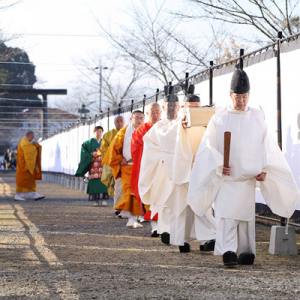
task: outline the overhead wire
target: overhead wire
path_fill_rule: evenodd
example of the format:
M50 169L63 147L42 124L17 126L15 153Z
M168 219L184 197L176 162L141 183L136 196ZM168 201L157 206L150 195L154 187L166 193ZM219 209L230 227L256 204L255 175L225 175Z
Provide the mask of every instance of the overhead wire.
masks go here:
M22 121L26 121L30 120L31 121L36 121L41 120L41 118L27 119L29 118L25 119L16 119L12 118L14 119L4 118L0 118L0 121L17 121L15 120ZM75 118L73 119L47 119L50 120L55 120L64 121L68 121L75 120Z
M1 99L0 104L2 100L5 101L17 101L30 102L34 102L41 101L41 99L34 100L26 99L16 98L18 99L14 98L1 98L0 96L0 101Z
M45 121L46 120L41 120L39 121L0 121L0 124L9 124L7 125L14 123L18 123L27 124L25 123L32 124L39 124ZM74 123L79 119L75 119L71 121L65 121L55 120L57 121L48 120L47 124L48 123Z
M22 86L33 87L32 83L31 85L21 84L0 84L0 86Z
M0 64L15 64L30 65L34 65L34 66L38 64L39 65L47 65L51 66L55 65L55 66L59 65L66 66L81 65L78 63L35 63L35 64L32 62L26 62L10 61L0 61Z
M13 111L11 112L0 112L0 116L2 114L17 114L15 115L24 114L29 114L27 115L36 114L41 114L41 112L35 112L37 111L31 112L32 111L20 112ZM47 112L48 116L49 114L54 115L67 115L69 114L77 116L74 114L76 113L68 112Z
M10 108L25 109L49 109L49 107L41 107L43 106L39 107L33 107L35 106L28 107L24 106L26 107L22 106L4 106L6 105L2 106L0 105L1 108Z
M100 38L104 38L105 36L106 35L97 34L91 35L93 34L64 34L48 33L22 33L21 36L45 36L62 37L87 37ZM14 35L11 33L6 33L7 35L11 34ZM120 36L114 36L117 37L122 37Z
M22 124L39 124L43 123L44 120L40 120L42 121L32 121L34 122L28 121L11 121L7 122L5 121L0 121L0 124L7 124L7 126L10 126L10 124L15 124L13 123ZM58 121L60 120L54 121L48 120L47 124L48 123L57 123L70 124L75 123L76 120L72 121Z

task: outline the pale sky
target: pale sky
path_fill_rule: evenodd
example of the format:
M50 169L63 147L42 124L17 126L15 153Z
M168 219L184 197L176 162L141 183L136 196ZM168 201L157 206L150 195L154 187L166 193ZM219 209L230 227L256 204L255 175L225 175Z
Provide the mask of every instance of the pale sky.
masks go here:
M126 13L127 8L131 2L130 0L115 0L111 1L101 0L22 0L20 3L11 8L4 10L0 10L0 27L3 31L5 37L10 37L13 33L21 37L6 43L8 46L19 47L25 50L36 67L36 75L39 81L35 86L37 88L67 88L69 93L80 75L78 67L75 62L79 59L83 59L89 55L105 54L110 47L107 41L99 34L100 30L95 19L96 17L103 23L117 29L117 24L128 22L129 19ZM183 2L180 0L166 0L171 4ZM57 100L57 96L49 96L49 103L51 106L51 100ZM95 67L99 64L96 60Z
M5 37L16 35L20 37L6 43L9 46L18 47L25 50L36 67L36 75L39 82L33 87L40 88L66 88L70 96L73 87L78 87L78 79L81 75L78 63L79 59L86 59L107 53L111 46L101 34L96 19L100 20L101 24L111 27L116 33L120 25L127 25L130 20L128 13L128 7L133 3L139 3L139 0L27 0L21 0L21 2L10 9L0 10L0 28L3 32ZM147 5L166 2L165 9L183 10L186 2L182 0L146 0ZM186 22L181 24L187 34L199 38L205 30L205 23L200 26L192 26ZM48 96L50 107L53 102L65 96ZM100 63L95 59L95 68ZM97 74L95 80L98 80Z

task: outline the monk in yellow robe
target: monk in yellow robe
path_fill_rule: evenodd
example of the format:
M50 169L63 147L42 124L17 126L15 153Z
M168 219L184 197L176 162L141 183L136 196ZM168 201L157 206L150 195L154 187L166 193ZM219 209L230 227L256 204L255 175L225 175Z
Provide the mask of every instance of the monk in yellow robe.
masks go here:
M128 217L127 227L132 228L144 227L137 222L138 216L142 215L142 211L139 202L138 202L130 184L132 168L131 145L132 134L134 130L144 123L144 112L137 110L132 113L130 120L130 124L120 130L111 143L103 160L103 163L111 167L114 179L121 178L123 190L123 196L115 209L120 211L120 215L123 217Z
M34 138L34 132L30 131L27 132L25 137L22 138L18 145L17 152L17 158L16 181L16 190L15 201L25 201L25 196L33 196L34 200L40 200L46 197L37 193L36 184L36 180L42 180L41 167L41 155L42 147L37 143L31 143Z
M123 195L122 185L121 180L121 178L115 179L114 178L112 172L112 168L102 162L103 166L103 170L101 180L101 182L107 186L107 190L109 195L114 197L114 207L116 207ZM113 139L119 131L120 129L124 127L124 118L121 116L116 116L114 120L115 128L109 131L103 135L101 146L101 150L100 148L102 158L103 160L111 143ZM115 212L118 216L119 212L115 210Z

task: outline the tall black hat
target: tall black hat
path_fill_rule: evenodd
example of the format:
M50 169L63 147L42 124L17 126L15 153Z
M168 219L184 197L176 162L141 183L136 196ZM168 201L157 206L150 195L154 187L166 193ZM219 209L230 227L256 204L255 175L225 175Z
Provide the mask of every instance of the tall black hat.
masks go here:
M164 86L164 92L165 96L164 97L164 102L176 102L178 101L178 97L177 96L174 92L174 86L170 85L166 86Z
M185 102L200 102L200 97L199 97L195 95L194 96L195 87L192 83L188 88L184 99Z
M167 118L172 121L175 117L175 112L176 102L178 102L178 98L174 91L174 87L170 84L169 86L165 86L164 89L165 94L164 98L164 102L168 102L167 114Z
M249 92L250 90L250 84L249 79L245 71L243 70L235 70L232 77L231 81L230 92L232 93L241 94L245 94Z

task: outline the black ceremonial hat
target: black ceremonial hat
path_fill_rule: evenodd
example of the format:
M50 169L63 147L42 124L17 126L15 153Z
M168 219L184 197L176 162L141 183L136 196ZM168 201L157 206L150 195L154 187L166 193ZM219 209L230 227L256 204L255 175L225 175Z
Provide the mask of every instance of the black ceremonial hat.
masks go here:
M200 97L199 97L195 95L194 96L195 87L192 83L188 88L188 92L187 90L184 101L187 102L200 102Z
M249 92L250 90L250 84L249 79L245 71L243 70L235 70L232 77L231 81L230 92L232 93L241 94L245 94Z
M164 98L164 102L174 102L178 101L178 98L176 94L175 96L174 90L174 86L170 85L168 86L164 86L164 91L165 95Z

